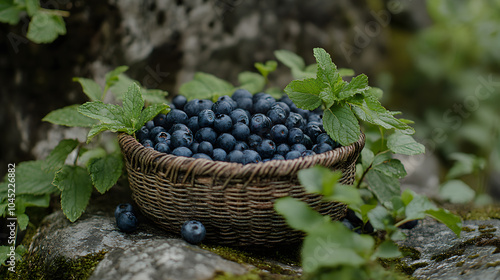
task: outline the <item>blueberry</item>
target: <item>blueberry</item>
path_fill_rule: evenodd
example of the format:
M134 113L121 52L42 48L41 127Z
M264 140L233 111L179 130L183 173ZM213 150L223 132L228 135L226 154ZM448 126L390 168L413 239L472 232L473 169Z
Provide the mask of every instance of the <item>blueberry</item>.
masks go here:
M278 106L282 108L285 112L286 117L288 117L291 111L289 106L285 103L280 101L281 102L276 102L271 109L273 109L277 107Z
M227 156L227 155L226 151L220 148L217 148L213 150L213 160L220 161L225 161Z
M157 126L165 126L166 122L166 115L164 114L159 114L152 120L154 121L154 125Z
M131 212L123 212L118 215L118 218L116 218L116 222L117 226L121 231L126 232L131 232L137 229L137 226L138 222L136 216Z
M301 143L302 144L308 149L312 149L312 147L314 144L311 139L308 135L304 135L304 137Z
M188 117L197 116L199 112L200 112L205 109L211 109L213 102L209 100L202 100L194 99L188 102L187 102L185 106L184 105L184 110L188 116Z
M263 98L262 98L255 102L253 106L253 111L254 113L258 113L267 114L267 113L271 108L274 105L275 101L274 102L270 100Z
M215 144L215 142L217 138L217 134L212 128L208 127L205 127L201 128L196 132L195 137L196 141L200 142L201 143L203 141L207 141L213 144Z
M271 120L273 124L284 124L287 118L286 115L285 111L279 106L275 106L267 112L267 115Z
M189 117L187 124L186 124L189 129L194 133L196 133L200 127L199 128L198 121L198 116L194 116L190 118Z
M271 158L274 154L276 151L276 146L274 142L272 140L268 139L264 139L257 147L257 151L261 156L263 158Z
M237 123L233 126L232 133L232 134L235 138L237 140L243 141L247 139L250 135L250 128L245 124L241 123Z
M312 123L307 124L304 132L312 139L317 139L317 138L322 132L321 128L314 122L310 122Z
M338 144L333 140L331 138L327 133L323 133L319 135L318 135L316 139L316 143L318 144L325 143L329 145L333 148L338 146Z
M206 230L202 223L198 221L187 221L182 225L181 230L181 235L184 240L194 245L198 244L202 242L206 235Z
M237 103L229 96L228 95L224 95L224 96L219 97L217 101L224 101L229 103L234 110L237 106Z
M253 150L245 150L244 152L243 150L244 160L244 164L255 163L262 161L262 159L258 152L257 152Z
M147 129L152 130L150 129L154 128L155 125L153 120L149 120L151 121L146 122L145 127L146 125Z
M136 136L138 141L140 142L148 138L149 136L149 130L146 126L142 126L141 129L136 132Z
M286 159L287 160L296 159L301 157L301 153L297 151L291 150L293 151L288 152L285 157Z
M171 139L171 135L169 133L165 132L161 131L163 132L159 132L154 138L154 143L169 143Z
M305 146L301 144L294 144L293 146L292 144L291 150L295 150L300 152L301 154L307 150Z
M213 111L217 114L224 114L228 115L232 112L234 108L229 101L218 101L214 103L212 107L212 111Z
M248 150L249 148L248 144L246 142L242 141L237 141L233 149L236 150L245 151L243 150Z
M414 228L414 227L418 225L419 221L420 220L413 220L409 221L399 226L399 228L404 229L409 229L409 230Z
M238 89L233 93L232 98L232 99L236 101L237 99L246 98L252 98L253 96L248 90L244 89Z
M178 109L172 109L166 116L166 123L165 127L168 128L175 124L186 124L189 118L185 112Z
M316 153L318 154L326 152L332 150L332 147L329 145L325 143L321 143L313 146L312 150Z
M272 160L285 160L285 157L279 154L274 154L272 158Z
M232 119L228 115L222 114L216 114L214 122L214 128L216 132L221 133L222 133L230 131L233 125Z
M193 142L189 148L192 152L194 154L198 153L198 149L200 144L197 142Z
M187 132L193 132L184 124L175 124L169 129L168 133L172 135L175 131L180 130Z
M306 120L308 119L310 111L299 108L298 109L295 105L294 109L293 107L291 107L291 111L299 114Z
M227 161L232 162L240 163L243 164L245 163L244 159L244 155L242 151L234 150L227 155Z
M291 110L291 106L294 105L293 101L286 95L284 95L279 101L284 103L288 105Z
M302 152L301 156L304 157L313 155L317 155L316 154L314 151L310 150L304 150L306 151Z
M290 148L289 145L283 143L283 144L278 145L276 149L276 153L282 155L282 156L286 156L287 153L290 152Z
M260 135L263 135L267 134L271 127L272 122L271 121L268 117L263 114L259 113L253 115L250 121L250 128L252 133Z
M248 140L247 141L250 148L254 149L262 142L262 138L258 135L254 134L251 134L248 138Z
M322 123L322 119L321 115L313 113L311 113L308 118L308 122L317 122Z
M347 219L344 218L342 221L342 224L346 226L349 230L353 231L355 228L353 224Z
M155 150L159 152L166 153L170 153L170 148L168 144L166 143L158 142L160 143L157 143L154 147Z
M150 139L145 139L147 140L143 140L141 143L144 147L149 148L154 148L153 140L152 142Z
M288 131L287 127L281 124L276 124L278 125L274 125L271 129L270 134L271 139L276 143L282 143L287 142L288 138Z
M233 150L236 143L236 140L234 136L230 134L226 133L222 133L217 139L215 145L217 148L221 148L225 150L225 151L229 153L230 152Z
M180 147L189 147L193 142L193 136L191 132L187 132L183 130L177 130L172 133L171 138L171 147L175 149L175 148Z
M232 120L233 124L240 123L240 122L245 124L249 126L250 120L245 110L241 109L236 109L230 113L230 116Z
M198 115L198 124L200 128L207 127L212 127L214 123L215 119L215 115L214 111L207 109L203 109L205 110L200 111Z
M237 104L237 108L238 108L249 111L253 109L253 102L252 98L240 98L235 100Z
M187 98L186 97L181 95L176 95L172 100L172 102L177 109L183 110L183 109L187 102Z
M303 131L299 128L293 128L289 130L288 139L288 144L291 145L297 144L301 143L304 137Z
M195 153L197 154L193 154L192 157L195 158L201 158L209 160L213 160L209 155L202 153Z
M213 146L210 142L204 141L200 143L198 147L198 153L203 153L211 157L213 152Z
M165 128L161 126L155 126L154 128L150 130L149 135L149 139L154 139L159 132L166 132Z
M267 95L266 94L265 92L261 92L254 94L252 97L254 103L257 102L257 101Z
M179 148L175 148L172 152L172 155L179 156L190 157L194 154L193 153L189 148L185 147L177 147Z
M321 131L321 133L325 133L324 126L323 128L323 124L322 122L312 121L308 123L307 122L306 127L310 125L314 125L318 127Z
M118 219L119 214L123 213L124 212L133 212L133 208L131 204L129 203L122 203L117 206L114 213L115 219Z
M296 113L291 112L287 119L286 118L285 125L289 130L293 128L304 128L305 124L305 122L304 118L300 115Z

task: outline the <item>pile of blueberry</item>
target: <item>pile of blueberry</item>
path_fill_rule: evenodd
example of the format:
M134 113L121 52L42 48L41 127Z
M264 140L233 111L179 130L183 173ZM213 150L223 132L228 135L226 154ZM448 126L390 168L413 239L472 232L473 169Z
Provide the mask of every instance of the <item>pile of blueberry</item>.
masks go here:
M245 164L273 160L294 159L326 152L340 146L325 133L322 122L321 110L308 111L297 108L289 98L285 96L277 101L271 95L264 93L259 93L252 95L248 90L238 89L233 93L232 97L222 95L215 103L209 100L201 100L195 99L188 102L184 96L177 95L172 101L171 111L166 115L160 114L150 121L136 133L136 137L143 146L165 153L180 156L241 163Z

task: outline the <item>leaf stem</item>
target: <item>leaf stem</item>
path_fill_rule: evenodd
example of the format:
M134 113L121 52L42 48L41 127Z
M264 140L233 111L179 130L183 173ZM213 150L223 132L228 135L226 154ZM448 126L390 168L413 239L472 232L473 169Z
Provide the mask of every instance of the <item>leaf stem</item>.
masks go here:
M76 154L73 164L73 166L77 166L78 160L79 155L82 144L83 143L79 143L76 148Z
M361 184L364 179L364 178L370 169L371 169L373 162L369 167L365 169L361 177L356 186L356 189L359 189Z
M40 11L46 14L59 16L64 17L68 17L70 16L70 12L61 10L56 10L50 9L40 8Z

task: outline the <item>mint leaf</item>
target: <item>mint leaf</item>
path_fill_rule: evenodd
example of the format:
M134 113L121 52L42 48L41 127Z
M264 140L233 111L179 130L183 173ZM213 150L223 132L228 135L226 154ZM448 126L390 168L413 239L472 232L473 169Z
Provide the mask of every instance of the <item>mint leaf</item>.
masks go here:
M412 136L403 134L397 130L396 132L389 136L387 140L387 147L393 152L397 154L411 155L415 155L420 154L425 152L425 146L415 141Z
M289 225L295 229L301 230L307 232L313 231L317 227L329 220L329 216L323 216L317 212L312 209L308 204L302 201L289 197L284 197L276 200L274 207L276 211L286 219L288 225Z
M86 169L78 166L71 166L65 165L60 171L56 173L53 183L56 186L61 190L61 205L63 212L70 221L73 222L79 218L86 208L88 204L92 191L92 183L89 175Z
M145 108L141 113L139 122L137 124L136 129L140 129L146 122L152 119L161 112L167 113L170 111L170 107L166 104L154 104Z
M115 185L122 173L123 163L122 158L118 155L110 154L100 158L95 158L90 160L87 167L91 178L94 185L99 192L103 194Z
M323 103L319 95L323 87L322 83L315 79L310 78L303 80L297 80L293 81L286 86L285 91L293 102L300 108L307 110L313 110L319 107Z
M95 101L91 102L87 102L82 105L78 108L78 112L86 116L100 121L105 124L108 124L120 126L130 126L130 121L125 120L124 117L125 115L122 108L120 106L112 104L106 104L100 101Z
M264 89L265 85L266 82L264 77L263 76L256 73L246 71L241 73L238 76L238 80L240 84L239 88L247 90L253 94L259 92L260 92Z
M97 121L86 116L77 111L80 105L76 104L72 105L59 109L55 110L46 115L41 121L46 121L54 124L72 127L91 127L97 123Z
M79 145L79 141L74 139L64 139L59 142L59 144L50 152L49 156L45 159L45 163L44 170L51 172L55 172L61 168L62 168L68 155Z
M66 35L66 29L64 21L61 16L51 15L38 11L32 18L29 25L26 37L32 41L36 43L49 43L53 41L60 35Z
M368 78L366 75L362 74L353 78L350 83L349 83L339 92L338 97L341 100L345 99L354 95L365 91L369 88L368 83Z
M29 222L29 218L26 214L22 213L18 213L16 216L20 231L21 230L25 230L27 227Z
M379 205L367 213L370 222L375 229L382 230L389 230L393 228L394 226L394 219L392 216L385 207Z
M278 50L274 51L274 54L279 61L288 67L292 69L304 70L305 68L305 63L303 59L301 57L294 53L290 51L286 50Z
M384 240L386 241L382 242L377 249L374 254L374 257L383 258L397 258L402 256L401 252L399 251L399 247L391 240Z
M315 167L302 170L298 172L298 178L301 185L305 188L307 192L312 193L317 193L326 196L330 196L334 193L334 189L338 182L342 176L342 173L339 171L333 171L325 167L319 166L315 166Z
M123 100L124 96L128 89L133 83L137 83L139 86L139 82L129 77L126 74L122 73L118 75L116 80L110 76L109 79L110 79L109 84L110 84L109 89L115 96L119 100ZM162 90L156 89L147 89L140 87L144 101L150 104L167 103L166 97L168 94L168 92ZM115 71L121 67L114 70Z
M6 1L1 1L0 4L0 22L9 23L7 24L15 25L19 22L20 18L21 9L19 7L15 6L13 2L8 0Z
M474 190L470 188L467 184L460 180L450 180L442 185L439 192L441 197L442 198L451 202L452 203L467 203L473 200L476 194Z
M331 138L339 143L344 146L349 145L359 140L360 134L360 127L358 121L350 109L348 105L344 104L336 104L324 111L323 120L323 124L326 131Z
M254 65L261 74L263 77L267 78L268 74L276 70L277 66L277 62L273 60L270 60L265 63L266 64L260 63L255 63Z
M395 178L399 179L404 178L407 174L403 164L397 159L390 159L386 161L377 165L373 166L373 169L378 171L385 175Z
M83 91L88 97L91 101L96 101L101 100L102 94L102 90L100 86L94 81L90 79L77 77L73 77L73 81L80 83L82 87Z
M16 167L16 195L26 194L41 195L57 191L57 189L52 185L52 181L54 177L54 172L45 171L43 167L47 164L43 161L26 161L19 163Z
M426 215L426 211L431 210L438 210L438 209L427 197L413 193L413 199L407 204L405 208L405 212L406 220L408 220L423 219Z
M129 121L131 127L137 128L137 124L140 120L141 111L144 105L144 100L143 100L139 86L134 82L128 89L124 96L123 103L123 110L125 119Z
M352 186L348 185L336 184L334 189L333 190L333 194L325 198L328 200L344 203L350 207L356 208L360 208L358 207L363 204L363 201L360 194L359 190Z
M90 130L87 137L87 143L89 143L93 137L94 137L98 134L105 131L118 132L124 132L130 135L134 133L137 129L128 126L124 126L119 124L118 125L112 124L97 124L99 125L94 125Z
M200 72L197 72L192 80L182 85L179 90L180 94L185 96L188 100L197 99L212 99L214 96L231 95L235 88L229 83L213 75Z
M448 210L440 208L436 210L432 209L425 211L427 215L446 225L449 228L459 237L462 229L462 222L460 217L455 215L451 213Z
M317 78L321 81L326 84L332 89L336 83L341 79L336 66L332 61L330 56L324 49L320 48L314 48L313 51L317 64Z
M19 200L24 206L25 207L48 207L50 203L50 194L38 195L34 195L25 194L21 195L16 198L16 202ZM24 209L19 209L18 207L18 210L23 210L24 213Z
M345 77L354 76L355 74L355 73L353 69L345 68L339 68L338 71L340 76Z
M145 102L149 104L160 104L167 103L166 95L167 97L168 93L166 91L155 89L147 89L141 88L142 96L143 97Z
M113 86L119 79L119 75L128 70L130 68L127 66L120 66L105 74L105 84L106 88L109 88Z
M400 183L398 179L390 176L388 176L381 172L373 169L370 169L365 176L366 181L369 187L372 192L377 198L379 202L383 204L391 201L392 196L400 196Z
M29 16L33 16L39 9L40 8L40 4L39 0L26 0L25 2L26 6L26 10Z

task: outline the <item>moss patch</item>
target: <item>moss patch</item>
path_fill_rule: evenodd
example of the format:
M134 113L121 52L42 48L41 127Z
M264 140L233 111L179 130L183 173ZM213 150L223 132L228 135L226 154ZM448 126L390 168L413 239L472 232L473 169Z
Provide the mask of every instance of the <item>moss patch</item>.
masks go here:
M451 205L451 206L446 208L460 216L465 220L481 220L500 219L500 205L491 205L483 207L477 208L469 207L462 205L460 207L455 205Z
M265 273L261 271L253 270L255 271L250 271L249 273L242 275L234 275L230 273L224 272L217 272L214 276L213 280L297 280L301 278L298 276L281 275Z

